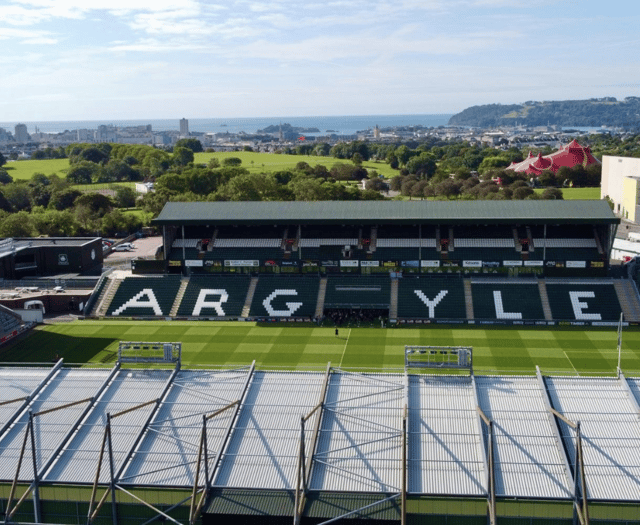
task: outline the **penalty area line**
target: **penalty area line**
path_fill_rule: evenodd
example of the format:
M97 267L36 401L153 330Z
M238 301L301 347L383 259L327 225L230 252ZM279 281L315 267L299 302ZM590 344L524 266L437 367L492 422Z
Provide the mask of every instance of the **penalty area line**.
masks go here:
M346 350L347 346L351 332L351 328L349 328L349 332L348 332L347 336L343 350L339 367L340 367L341 369L343 360Z
M573 364L566 351L563 351L564 354L567 359L571 365L574 371L578 376L580 375L577 370Z

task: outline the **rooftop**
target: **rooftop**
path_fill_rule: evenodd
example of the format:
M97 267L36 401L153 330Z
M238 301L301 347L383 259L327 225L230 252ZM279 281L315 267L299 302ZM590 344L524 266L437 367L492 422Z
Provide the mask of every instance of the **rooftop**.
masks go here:
M334 201L300 202L168 202L153 223L157 225L214 225L287 224L378 224L388 222L399 224L512 224L516 223L539 224L618 224L621 220L615 216L605 201L589 200L553 201Z

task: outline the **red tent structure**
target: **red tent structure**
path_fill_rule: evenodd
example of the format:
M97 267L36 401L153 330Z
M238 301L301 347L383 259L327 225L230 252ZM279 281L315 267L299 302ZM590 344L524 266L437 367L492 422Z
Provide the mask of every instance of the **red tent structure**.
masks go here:
M506 168L518 172L538 176L546 169L556 173L561 166L573 167L581 163L585 167L595 163L600 164L600 161L593 156L589 147L585 147L581 145L575 140L574 140L557 151L543 157L540 153L537 156L530 152L524 161L517 163L513 163Z

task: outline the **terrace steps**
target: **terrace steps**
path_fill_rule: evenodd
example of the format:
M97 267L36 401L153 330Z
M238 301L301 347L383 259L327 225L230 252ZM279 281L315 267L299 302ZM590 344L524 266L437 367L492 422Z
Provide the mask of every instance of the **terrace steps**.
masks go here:
M539 280L538 283L539 292L543 311L544 313L545 320L550 321L554 320L551 311L549 299L547 291L546 284L544 280Z
M177 316L180 305L184 296L186 290L189 283L189 278L182 278L181 281L180 287L177 294L174 302L170 311L170 316L173 317Z
M249 317L250 310L253 299L257 285L258 281L258 277L252 277L251 280L244 305L242 311L241 317L245 318Z
M389 318L391 320L396 320L398 315L398 279L391 279L390 295L390 299Z
M464 279L463 282L464 285L465 301L466 316L468 320L472 320L475 318L474 313L473 301L472 294L471 279Z
M96 316L102 317L105 316L112 301L118 289L123 281L123 279L119 278L115 278L110 280L109 285L105 288L102 294L101 293L102 297L98 299L98 305L96 309Z
M317 302L315 312L315 317L319 319L322 318L324 309L324 303L326 294L327 284L327 277L323 277L320 279L319 288Z
M623 279L614 281L614 286L625 320L629 322L640 322L640 304L636 293L630 280Z

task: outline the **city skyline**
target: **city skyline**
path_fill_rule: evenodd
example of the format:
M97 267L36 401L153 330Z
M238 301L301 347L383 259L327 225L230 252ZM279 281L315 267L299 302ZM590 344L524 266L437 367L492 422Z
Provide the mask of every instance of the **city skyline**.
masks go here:
M223 118L320 115L423 114L454 113L472 105L612 96L619 98L637 95L640 78L637 51L638 39L634 31L640 12L636 5L620 0L614 2L541 0L522 2L511 0L407 0L391 3L385 0L310 2L236 0L224 3L201 0L185 0L179 8L167 0L93 0L90 6L79 0L6 0L0 8L3 80L0 90L0 121L25 121L219 117Z

